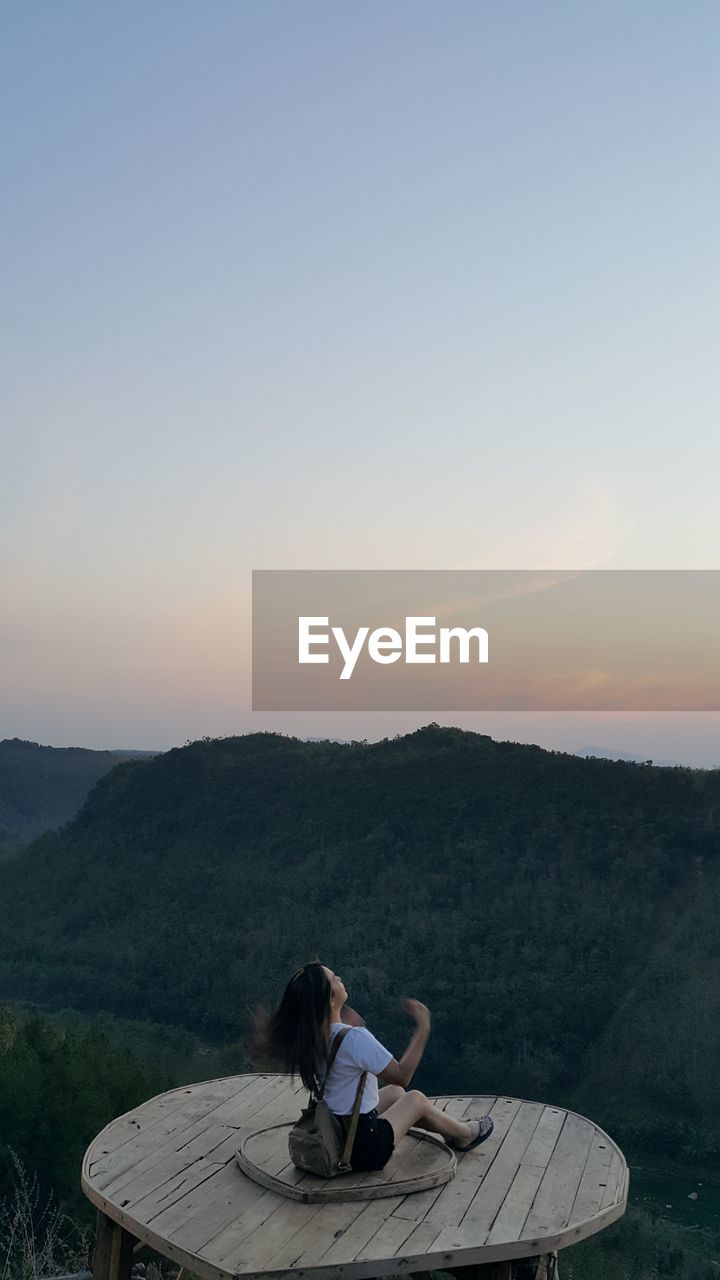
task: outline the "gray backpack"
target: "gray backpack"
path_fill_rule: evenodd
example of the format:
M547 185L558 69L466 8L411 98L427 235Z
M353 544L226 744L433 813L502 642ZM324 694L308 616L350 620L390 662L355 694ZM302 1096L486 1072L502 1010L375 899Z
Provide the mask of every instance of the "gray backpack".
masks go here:
M289 1137L289 1151L292 1162L301 1170L326 1178L351 1171L350 1158L354 1141L367 1071L362 1073L357 1090L352 1114L346 1127L342 1120L331 1111L323 1097L328 1077L342 1040L351 1028L345 1027L335 1035L329 1051L324 1079L321 1086L311 1093L307 1105L300 1118L292 1128Z

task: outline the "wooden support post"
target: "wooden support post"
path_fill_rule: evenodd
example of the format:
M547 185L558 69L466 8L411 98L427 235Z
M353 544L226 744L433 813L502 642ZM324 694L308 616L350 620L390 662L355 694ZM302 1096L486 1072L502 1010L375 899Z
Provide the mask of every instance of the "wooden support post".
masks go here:
M557 1261L557 1254L549 1254L541 1256L460 1267L444 1268L458 1280L558 1280L556 1265Z
M450 1273L458 1280L512 1280L512 1262L508 1260L491 1263L450 1268Z
M512 1280L557 1280L557 1253L541 1255L517 1260L513 1263Z
M93 1251L92 1274L93 1280L130 1280L135 1241L134 1237L121 1226L100 1211L98 1217L95 1243Z

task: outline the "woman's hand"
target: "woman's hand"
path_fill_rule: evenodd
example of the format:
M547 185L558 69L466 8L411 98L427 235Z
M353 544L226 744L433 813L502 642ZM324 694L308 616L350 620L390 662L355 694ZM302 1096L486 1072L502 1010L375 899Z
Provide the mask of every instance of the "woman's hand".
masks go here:
M406 1051L398 1062L393 1061L383 1074L383 1082L400 1084L403 1088L407 1088L422 1058L430 1033L431 1017L427 1006L414 999L404 999L403 1006L415 1023L415 1028Z
M415 1022L417 1027L425 1031L429 1034L431 1025L431 1016L427 1007L416 999L406 999L402 1002L406 1010Z

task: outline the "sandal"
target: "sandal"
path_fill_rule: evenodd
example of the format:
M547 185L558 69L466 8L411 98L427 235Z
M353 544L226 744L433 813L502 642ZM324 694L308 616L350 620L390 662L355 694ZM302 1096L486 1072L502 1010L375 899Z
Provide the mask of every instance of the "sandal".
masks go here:
M487 1115L467 1123L478 1122L478 1135L466 1145L461 1146L454 1142L452 1144L453 1148L460 1153L468 1152L490 1137L494 1129L494 1123L491 1116Z

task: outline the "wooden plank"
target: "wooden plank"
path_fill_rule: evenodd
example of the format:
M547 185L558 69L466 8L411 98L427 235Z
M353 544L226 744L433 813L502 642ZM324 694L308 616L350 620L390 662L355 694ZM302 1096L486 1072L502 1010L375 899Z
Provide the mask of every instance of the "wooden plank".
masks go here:
M364 1247L362 1251L362 1261L392 1259L401 1249L414 1230L416 1225L413 1221L391 1215L381 1225L375 1234Z
M613 1153L613 1145L602 1131L596 1131L587 1161L570 1214L569 1223L581 1222L591 1217L601 1209L604 1195L607 1188Z
M204 1261L200 1256L178 1247L172 1240L167 1240L153 1232L151 1228L136 1230L131 1220L126 1226L124 1213L108 1203L107 1208L118 1215L118 1224L132 1230L138 1241L146 1244L179 1264L184 1268L190 1270L202 1280L229 1280L225 1274ZM102 1205L102 1194L97 1192L97 1201Z
M389 1178L393 1181L402 1181L427 1174L431 1169L437 1170L445 1176L449 1167L453 1165L452 1152L442 1140L438 1141L433 1137L418 1137L413 1134L407 1134L398 1146L388 1166L379 1172L380 1180Z
M161 1208L170 1207L196 1187L201 1185L221 1167L210 1159L199 1157L193 1164L178 1171L161 1185L136 1202L130 1204L126 1207L136 1221L145 1225L155 1217Z
M595 1130L590 1122L569 1112L522 1230L522 1238L526 1240L553 1236L567 1225L573 1202L585 1168Z
M146 1158L151 1162L156 1154L178 1143L178 1137L215 1113L231 1094L227 1088L221 1091L208 1091L187 1101L183 1107L175 1108L169 1115L157 1117L151 1124L136 1131L134 1137L122 1142L119 1148L95 1153L94 1146L90 1148L91 1154L87 1165L89 1180L100 1190L104 1190L118 1179L124 1173L132 1169ZM237 1094L244 1095L247 1089L244 1084L237 1090Z
M272 1144L268 1145L265 1160L268 1171L273 1174L287 1176L290 1171L300 1179L306 1176L302 1171L297 1169L290 1160L289 1156L287 1132L282 1130L274 1130Z
M218 1112L219 1118L232 1123L239 1129L247 1130L256 1128L273 1122L271 1118L284 1097L286 1106L290 1104L290 1099L295 1096L295 1092L289 1088L289 1081L287 1076L269 1077L263 1086L246 1103L246 1099L238 1100L238 1106L232 1098ZM256 1116L262 1112L263 1122L256 1124ZM285 1118L281 1115L279 1119Z
M290 1162L288 1146L288 1130L284 1127L272 1127L253 1139L251 1144L252 1160L272 1177L286 1176L292 1182L305 1175ZM243 1169L242 1176L251 1177L250 1173ZM240 1144L236 1144L238 1152Z
M153 1222L160 1213L177 1204L182 1205L187 1195L215 1176L219 1168L231 1167L231 1175L236 1187L247 1180L236 1166L237 1130L222 1130L226 1134L217 1145L206 1151L197 1148L197 1157L193 1163L182 1169L150 1191L132 1206L133 1215L145 1223ZM278 1164L283 1163L287 1154L281 1151L275 1157Z
M257 1087L258 1076L242 1075L186 1085L153 1098L112 1121L95 1138L87 1151L93 1153L90 1163L119 1149L125 1142L137 1138L139 1133L150 1129L160 1122L167 1121L175 1112L192 1113L195 1105L201 1105L204 1099L210 1096L222 1099L235 1095L244 1090Z
M105 1194L114 1199L123 1207L143 1199L156 1188L164 1185L168 1179L180 1173L183 1167L192 1165L199 1156L212 1156L213 1161L222 1162L233 1157L241 1138L241 1130L213 1123L224 1109L216 1108L194 1126L175 1135L155 1151L151 1152L134 1167L126 1170L113 1182L104 1188ZM279 1083L276 1077L270 1088L264 1088L249 1100L253 1122L263 1123L267 1112L274 1104ZM229 1144L220 1152L216 1151L226 1139Z
M107 1155L110 1151L119 1149L124 1142L133 1139L143 1127L149 1127L158 1120L166 1117L187 1103L187 1097L192 1091L192 1085L182 1090L178 1089L172 1094L164 1094L149 1100L140 1106L114 1120L95 1137L92 1146L97 1152L97 1158Z
M267 1269L273 1271L280 1268L303 1269L318 1263L335 1240L345 1232L362 1210L366 1202L349 1202L322 1206L322 1216L312 1219L289 1240L283 1243L276 1251L271 1253L266 1262ZM270 1245L274 1249L275 1243L274 1237Z
M276 1153L280 1147L287 1148L287 1138L288 1130L284 1128L270 1127L254 1136L251 1143L252 1160L260 1166L264 1166L266 1160Z
M520 1100L497 1098L490 1110L495 1126L493 1133L481 1146L458 1158L458 1169L455 1177L427 1213L422 1224L436 1224L435 1238L458 1226L464 1216L478 1189L502 1146L503 1140L522 1104ZM409 1241L405 1248L406 1253L412 1246Z
M231 1163L215 1166L207 1179L193 1187L171 1204L157 1207L156 1211L145 1215L146 1224L152 1224L154 1229L174 1237L199 1213L209 1217L217 1206L224 1206L229 1215L235 1212L238 1201L236 1193L242 1191L247 1180L238 1175L238 1171Z
M540 1165L544 1168L549 1164L563 1128L568 1113L561 1108L546 1106L539 1124L523 1158L523 1163L531 1165Z
M438 1187L406 1196L396 1210L394 1216L404 1217L417 1223L424 1218L426 1214L444 1190L444 1187ZM431 1099L436 1106L456 1119L463 1119L465 1113L468 1108L491 1108L496 1098L475 1098L455 1096L449 1096Z
M229 1252L220 1258L223 1268L235 1271L240 1268L244 1271L265 1271L267 1266L268 1245L274 1250L292 1239L311 1222L316 1222L324 1207L317 1204L306 1204L285 1200L266 1219L233 1245Z
M141 1129L150 1127L159 1120L163 1119L187 1105L189 1098L198 1096L210 1082L203 1082L199 1084L185 1086L153 1098L112 1121L96 1137L88 1150L97 1150L98 1157L109 1154L110 1149L117 1150L124 1142L135 1138ZM237 1076L234 1080L238 1081L243 1078Z
M400 1198L389 1198L384 1200L366 1202L362 1211L338 1239L334 1241L319 1261L323 1267L350 1263L360 1255L364 1255L364 1249L387 1217L400 1202Z
M627 1167L623 1155L618 1149L614 1148L606 1186L604 1190L601 1205L601 1209L611 1206L620 1198L623 1182L627 1175Z
M251 1203L245 1206L230 1225L207 1242L204 1248L204 1256L224 1268L224 1260L232 1256L242 1241L250 1234L265 1223L270 1216L280 1207L290 1206L291 1201L285 1201L275 1192L263 1189L261 1195ZM311 1216L318 1206L306 1205L295 1205L295 1207Z
M486 1238L487 1245L519 1239L525 1222L562 1130L567 1113L560 1108L545 1107L534 1133L524 1153L517 1171Z
M393 1208L399 1205L405 1197L389 1197L381 1201L358 1201L322 1206L322 1217L314 1220L309 1230L303 1230L296 1242L294 1238L287 1251L283 1249L283 1255L296 1247L302 1247L303 1251L292 1265L304 1268L312 1263L326 1262L325 1253L336 1244L352 1251L356 1248L358 1235L363 1239L368 1238L377 1230L377 1221L392 1213ZM384 1209L371 1215L366 1214L369 1204L382 1204ZM309 1248L305 1243L310 1238Z
M219 1126L209 1126L187 1146L175 1151L171 1150L164 1152L163 1158L146 1169L132 1170L123 1176L123 1183L113 1191L108 1189L106 1194L123 1209L136 1204L178 1175L187 1174L201 1160L206 1160L227 1136L227 1131Z
M204 1152L199 1149L193 1161L173 1170L166 1165L164 1171L167 1176L129 1203L134 1218L145 1223L153 1221L158 1214L186 1196L230 1163L234 1163L236 1135L232 1131L230 1136L223 1139L215 1146ZM134 1195L143 1188L134 1186ZM233 1169L235 1176L239 1177L239 1170Z
M242 1176L232 1163L214 1174L193 1193L199 1196L210 1194L210 1200L198 1199L195 1208L190 1195L171 1208L179 1211L186 1204L188 1217L173 1230L172 1237L180 1246L195 1252L201 1251L214 1238L219 1235L236 1221L244 1209L257 1201L264 1192L262 1188ZM159 1218L153 1221L153 1228L160 1222Z
M203 1135L203 1145L197 1138L192 1154L179 1153L177 1158L166 1161L127 1186L119 1193L123 1198L119 1203L124 1210L131 1211L134 1219L145 1224L152 1222L159 1214L190 1193L234 1160L237 1139L235 1130L218 1129ZM233 1176L238 1180L238 1172L234 1167Z
M512 1183L504 1202L497 1215L486 1238L485 1244L492 1245L513 1241L518 1239L545 1172L544 1166L521 1164Z
M413 1193L405 1196L395 1211L394 1216L403 1217L410 1221L417 1223L423 1220L440 1195L444 1194L448 1183L442 1186L431 1188L427 1190Z
M534 1136L544 1111L543 1104L525 1102L519 1107L510 1124L496 1156L466 1210L459 1224L449 1226L440 1233L434 1244L434 1249L453 1249L467 1247L484 1242L505 1199L523 1158Z
M205 1154L231 1133L235 1135L236 1131L213 1123L212 1117L208 1116L187 1129L170 1136L156 1148L140 1158L132 1165L123 1169L111 1181L105 1182L105 1174L102 1179L93 1179L94 1184L109 1198L121 1204L130 1202L130 1192L135 1183L142 1181L145 1186L159 1185L164 1179L164 1167L170 1163L174 1170L182 1167L184 1163L190 1165L199 1154Z
M424 1222L420 1220L411 1224L414 1228L405 1241L401 1252L403 1256L429 1253L432 1245L438 1234L437 1222ZM398 1266L401 1260L396 1255L395 1262Z
M302 1097L307 1092L299 1081L292 1085L288 1076L278 1076L269 1081L259 1093L254 1095L248 1106L245 1099L230 1098L225 1105L218 1110L218 1118L246 1129L260 1127L298 1118L302 1107ZM261 1124L256 1124L256 1118L261 1111L263 1116Z

